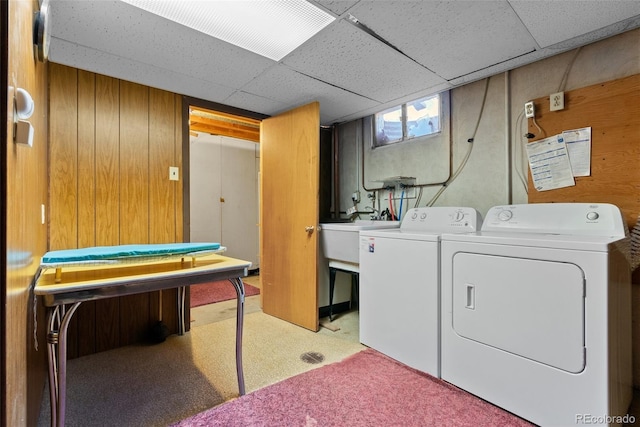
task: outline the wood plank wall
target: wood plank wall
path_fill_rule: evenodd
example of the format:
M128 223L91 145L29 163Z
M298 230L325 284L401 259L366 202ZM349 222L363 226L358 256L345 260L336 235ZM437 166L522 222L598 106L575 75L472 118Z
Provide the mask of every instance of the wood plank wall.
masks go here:
M178 166L182 175L182 98L176 94L56 64L50 64L49 87L50 111L49 131L50 143L49 158L50 210L49 251L81 247L143 243L183 242L182 181L169 181L169 166ZM69 329L69 358L76 357L143 341L151 328L160 318L159 292L82 303ZM173 333L177 331L176 290L167 290L162 293L162 319Z
M575 178L575 186L540 192L535 190L529 173L528 203L556 202L612 203L620 208L629 227L633 227L640 214L640 170L638 166L640 152L640 74L583 88L565 92L565 110L550 112L549 97L534 100L536 122L548 136L556 135L565 130L577 129L590 126L592 131L591 176ZM540 134L532 119L529 119L528 130L535 135ZM535 140L543 139L538 136Z

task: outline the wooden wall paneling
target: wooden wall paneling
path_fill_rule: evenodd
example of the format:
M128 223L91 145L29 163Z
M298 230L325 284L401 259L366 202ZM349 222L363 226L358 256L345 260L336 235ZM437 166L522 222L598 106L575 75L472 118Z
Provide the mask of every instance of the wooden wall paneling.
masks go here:
M50 109L53 113L50 117L49 129L50 137L49 147L50 203L49 215L50 219L50 239L49 244L50 250L76 248L78 244L78 214L77 210L78 186L77 168L78 164L78 100L77 96L78 74L76 69L55 64L51 64L50 79ZM73 358L78 357L78 321L71 323L68 329L69 342L67 347L68 357Z
M96 191L96 206L95 223L96 245L119 245L120 213L119 207L120 199L119 158L120 140L120 80L96 74L95 136L95 147L96 169L95 175Z
M78 139L77 143L78 151L78 247L85 247L96 246L96 154L95 135L96 124L95 107L95 94L96 86L94 73L78 70L77 74L78 112ZM74 349L78 357L95 353L96 345L96 331L95 302L84 302L74 316L75 321L72 325L77 331Z
M190 173L189 148L190 144L189 131L189 98L176 95L176 101L175 120L176 124L175 137L175 153L177 161L182 167L182 172L180 178L177 194L176 218L177 230L176 241L181 242L186 241L190 241L190 210L189 187ZM191 317L191 310L186 308L184 321L186 331L190 331ZM185 300L188 307L190 300L190 286L186 291ZM176 297L176 307L178 302Z
M50 111L55 112L49 119L49 175L50 189L49 193L50 201L49 218L50 226L49 249L54 250L76 248L78 243L77 225L78 221L77 204L77 188L78 184L77 167L78 156L77 152L78 106L76 90L68 90L77 88L77 70L50 63L52 70L50 78Z
M149 155L149 88L133 83L121 81L120 88L120 214L123 219L120 229L120 244L132 244L149 243L149 216L150 206L149 202L150 178ZM120 326L121 346L140 341L148 331L149 307L149 294L142 294L120 298L121 321Z
M120 298L111 298L95 302L95 317L96 321L95 338L95 351L100 352L113 349L121 346L120 333Z
M120 224L120 244L149 243L149 114L149 89L138 84L121 81L120 88L120 216L127 219Z
M169 166L178 166L175 162L175 127L174 112L175 94L152 88L149 92L149 134L150 192L149 211L150 243L171 243L175 242L176 229L175 214L176 207L175 182L169 180ZM153 324L161 318L171 332L177 332L177 327L170 315L171 310L164 310L165 298L171 299L171 294L176 292L173 290L155 292L150 294L150 323ZM160 297L162 292L162 317L160 313Z
M119 205L120 201L119 157L120 143L120 83L118 79L96 74L95 79L96 88L95 123L95 147L96 169L95 175L96 191L96 202L95 225L96 245L119 245L120 213ZM99 352L118 347L120 343L119 335L120 325L120 299L112 298L96 302L94 320L96 327L94 334L96 343L95 351Z
M174 149L174 158L175 164L180 166L181 170L179 181L173 183L175 195L175 212L174 219L176 227L175 230L175 242L184 242L184 212L183 208L184 176L188 173L188 169L183 162L183 142L189 144L188 133L188 129L183 131L182 110L183 97L176 94L174 96L174 141L173 145ZM177 290L172 291L166 291L163 300L163 311L166 325L175 325L175 331L178 332L178 328L177 309L178 305ZM190 311L188 306L185 311L185 324L186 330L190 330ZM170 297L166 295L170 292Z
M176 228L175 220L167 220L175 218L175 188L174 181L169 181L169 166L178 166L175 162L175 156L174 137L175 133L174 112L174 97L171 93L155 89L150 89L149 96L149 197L149 227L150 243L168 243L175 242Z
M83 246L182 241L183 230L182 201L182 179L177 182L168 180L168 166L182 166L181 96L52 63L51 76L51 121L58 145L52 148L51 169L51 194L62 194L73 199L74 212L68 214L68 205L58 202L52 209L59 221L51 224L59 249ZM69 357L75 357L107 350L140 341L146 337L150 326L159 318L159 293L155 293L83 303L73 319L69 331ZM177 299L175 289L163 294L163 319L172 332L177 332ZM67 168L76 181L54 180L53 173L67 175ZM64 151L57 150L60 143L64 143Z
M565 93L565 110L550 112L549 97L534 100L536 111L536 122L545 132L548 137L566 130L588 127L592 128L591 176L575 178L575 186L541 192L534 190L529 170L529 203L552 202L578 202L611 203L617 205L621 210L629 226L634 226L640 212L640 169L637 164L640 157L640 98L640 74L591 86ZM531 119L529 119L529 132L537 135L540 133Z
M78 138L77 142L78 158L77 168L78 180L78 247L86 247L95 246L96 241L95 232L96 187L95 148L95 74L84 71L78 69L78 96L78 103L77 110L78 114L77 131Z
M180 175L178 181L170 181L171 189L174 202L170 216L173 220L174 225L173 232L174 230L173 242L183 242L183 190L184 176L187 170L182 163L182 148L183 140L182 117L182 96L173 93L172 111L170 120L174 123L171 135L172 159L172 165L180 167ZM177 309L178 305L177 290L164 290L162 301L163 322L168 326L171 333L178 333L178 314ZM189 330L190 312L187 306L185 317L186 329Z
M174 112L174 120L175 124L174 133L174 154L176 164L181 166L180 180L174 184L176 195L175 215L176 231L175 242L185 242L184 225L184 202L185 180L189 173L188 163L183 163L183 144L189 144L188 129L183 129L183 97L179 95L175 95Z

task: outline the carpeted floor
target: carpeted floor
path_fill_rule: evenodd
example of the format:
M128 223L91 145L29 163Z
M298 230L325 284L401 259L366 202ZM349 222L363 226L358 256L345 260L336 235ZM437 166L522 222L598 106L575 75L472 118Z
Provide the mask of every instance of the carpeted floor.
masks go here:
M192 328L190 332L182 336L172 335L163 343L155 345L134 345L71 360L68 364L67 413L67 426L165 426L238 397L238 390L235 367L235 312L228 312L228 318ZM339 361L364 349L357 341L339 338L345 336L324 329L315 333L257 311L245 315L243 357L246 389L248 393L323 365ZM50 413L48 390L45 390L38 426L49 426ZM307 353L321 353L325 358L320 364L309 364L300 357ZM196 308L216 310L229 301Z
M216 303L229 300L235 300L237 297L236 291L233 285L229 281L225 280L224 281L220 281L190 286L190 305L192 308L204 305ZM257 295L260 293L260 289L247 283L244 283L246 297Z
M372 349L367 349L352 356L343 361L301 374L201 413L175 424L176 427L204 426L243 427L248 426L348 426L352 427L385 426L421 427L426 426L513 427L533 425L445 382L410 368Z
M238 399L234 359L235 312L224 305L235 306L234 300L196 308L200 323L184 336L170 336L164 343L152 346L136 345L71 360L68 367L67 426L167 426L214 408L229 413L237 405L242 405L243 416L250 415L244 406L247 399L281 399L276 395L282 387L267 387L301 374L320 368L312 377L301 376L294 381L300 383L295 398L277 401L278 407L296 405L300 411L309 409L309 418L304 414L303 422L287 424L300 426L361 425L369 419L367 426L381 426L370 419L378 412L388 412L387 405L394 408L393 421L381 425L412 425L398 421L416 412L416 404L434 399L421 392L412 396L410 388L416 384L421 388L437 382L395 362L389 363L382 354L372 359L380 361L374 368L363 371L360 367L362 359L352 358L343 363L329 366L333 380L323 379L326 372L320 367L341 361L367 349L358 342L358 311L338 314L330 325L336 332L323 328L314 333L262 313L259 308L259 295L247 299L255 310L245 316L244 363L247 396ZM458 410L464 416L453 421L432 423L421 422L413 425L430 426L479 425L474 417L471 425L465 416L473 415L478 407L483 410L474 397ZM349 422L333 421L325 422L324 416L333 416L334 407L352 408ZM48 393L46 387L38 427L49 426L49 408ZM307 364L301 357L310 351L324 354L324 361L318 364ZM387 385L365 399L361 397L382 377L390 376ZM320 414L312 412L309 402L317 399L330 407ZM640 420L640 396L636 396L630 412ZM266 425L266 422L254 421L243 426ZM506 413L498 410L500 416L487 425L492 425ZM430 417L441 414L439 406ZM440 400L445 408L449 400ZM285 425L278 421L269 426ZM447 397L453 392L444 388ZM210 419L207 424L191 425L215 425ZM524 425L516 417L516 425ZM216 315L204 315L214 311ZM322 325L329 319L321 319Z
M341 313L328 325L328 319L321 319L322 329L314 333L262 313L259 295L245 299L244 366L247 395L239 398L235 370L235 300L192 308L192 330L184 336L171 336L163 343L155 345L134 345L71 360L68 365L67 426L165 426L183 421L180 425L305 426L411 425L428 426L500 425L519 426L523 421L468 394L409 368L359 344L358 311ZM38 427L48 426L50 411L46 387ZM317 364L308 363L307 353L321 353L325 359ZM223 424L216 424L207 414L212 407L217 420L228 420ZM245 279L259 288L259 276ZM638 395L630 413L638 416Z

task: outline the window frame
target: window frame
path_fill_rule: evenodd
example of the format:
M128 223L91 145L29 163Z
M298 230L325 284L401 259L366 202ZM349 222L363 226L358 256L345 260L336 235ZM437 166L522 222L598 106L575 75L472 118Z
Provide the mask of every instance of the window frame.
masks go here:
M436 93L386 109L373 115L373 124L374 132L372 140L372 149L388 146L421 138L427 138L438 135L442 133L442 98L441 93ZM409 135L407 110L407 106L414 103L431 99L432 98L437 98L438 108L438 129L436 131L422 135ZM378 126L379 118L386 114L394 112L395 111L400 111L400 121L402 134L400 138L396 138L389 140L381 140L379 136ZM384 132L384 126L380 129Z

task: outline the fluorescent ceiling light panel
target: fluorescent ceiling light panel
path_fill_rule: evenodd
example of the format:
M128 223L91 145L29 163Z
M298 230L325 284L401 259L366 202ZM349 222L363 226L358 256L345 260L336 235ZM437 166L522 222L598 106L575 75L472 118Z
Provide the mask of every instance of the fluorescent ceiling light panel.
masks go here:
M302 44L332 22L336 18L304 0L127 0L121 0L126 3L186 26L271 59L278 61Z

